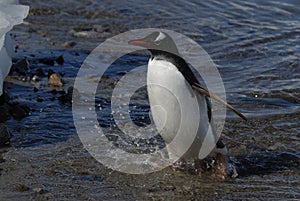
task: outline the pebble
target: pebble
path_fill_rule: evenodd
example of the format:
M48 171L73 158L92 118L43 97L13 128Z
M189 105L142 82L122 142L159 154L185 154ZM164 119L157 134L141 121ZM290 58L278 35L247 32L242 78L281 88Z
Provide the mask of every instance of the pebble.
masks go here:
M46 192L44 189L40 188L34 188L33 191L39 194L42 194Z
M36 75L35 75L30 79L34 82L38 82L40 80L38 76Z
M62 47L67 48L72 48L77 45L77 43L73 41L68 41L64 43L63 42Z
M43 102L45 100L43 98L39 97L35 100L38 102Z
M34 87L33 90L35 93L39 91L40 90L36 87Z
M62 65L64 64L64 59L62 55L60 56L56 59L57 64Z
M52 73L54 74L51 74L48 80L49 85L58 87L62 87L63 85L61 78L62 77L58 74L56 73Z

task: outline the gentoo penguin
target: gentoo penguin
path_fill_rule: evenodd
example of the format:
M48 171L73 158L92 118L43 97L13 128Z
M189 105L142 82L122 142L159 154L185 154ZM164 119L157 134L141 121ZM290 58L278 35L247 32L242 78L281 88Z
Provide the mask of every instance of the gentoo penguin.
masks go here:
M130 45L140 46L149 50L151 54L148 64L147 77L147 89L152 117L157 128L165 141L170 159L182 159L186 161L203 159L213 151L226 155L226 148L222 141L218 140L214 130L213 121L209 97L215 99L224 104L235 112L245 120L245 117L222 99L202 88L197 78L185 60L181 57L174 41L167 33L156 31L143 38L129 41Z

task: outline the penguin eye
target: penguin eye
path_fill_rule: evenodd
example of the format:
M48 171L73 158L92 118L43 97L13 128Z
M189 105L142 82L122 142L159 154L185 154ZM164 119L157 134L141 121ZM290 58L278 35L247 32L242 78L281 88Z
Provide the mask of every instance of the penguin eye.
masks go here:
M160 45L161 41L159 39L158 41L154 41L155 46L156 45Z

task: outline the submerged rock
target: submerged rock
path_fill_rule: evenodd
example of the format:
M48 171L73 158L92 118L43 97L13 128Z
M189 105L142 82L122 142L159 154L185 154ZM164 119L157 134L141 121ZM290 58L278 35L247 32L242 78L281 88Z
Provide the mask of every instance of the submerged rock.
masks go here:
M26 76L28 70L30 70L30 65L28 60L26 59L21 59L23 60L18 60L17 62L13 64L11 68L11 72L15 72L19 74L20 75Z
M57 64L62 65L64 64L64 57L62 55L56 58L56 60Z
M5 124L1 123L0 124L0 148L4 146L6 146L10 144L11 133L8 130Z
M69 87L67 91L67 93L61 95L58 99L61 104L72 104L73 99L76 100L78 100L80 96L79 92L76 88L72 87Z
M15 104L11 105L10 109L10 113L14 119L19 120L24 118L28 116L30 111L30 108L28 106L20 104Z
M12 103L6 93L5 93L0 96L0 123L8 120L12 118L17 119L15 120L20 120L28 116L30 111L30 108L27 106L23 104L16 103Z

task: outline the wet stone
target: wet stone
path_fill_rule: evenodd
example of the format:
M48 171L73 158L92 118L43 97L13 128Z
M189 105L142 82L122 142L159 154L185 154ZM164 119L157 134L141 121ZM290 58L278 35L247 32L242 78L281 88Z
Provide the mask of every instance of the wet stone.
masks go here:
M45 75L44 70L42 68L38 68L36 71L35 75L40 77L44 77Z
M68 41L64 43L63 42L62 47L67 48L71 48L75 46L76 46L77 43L73 41Z
M35 100L38 102L43 102L45 100L43 98L39 97Z
M78 100L80 95L79 94L78 90L77 89L73 87L69 87L67 91L67 93L63 93L58 99L61 104L71 104L74 97L75 100Z
M62 55L60 56L56 59L57 64L62 65L64 64L64 59Z
M38 76L36 75L35 75L30 79L34 82L38 82L40 80Z
M34 92L38 92L40 90L36 87L34 87L33 90Z
M30 68L30 65L27 59L23 59L16 62L16 63L12 65L11 70L11 72L15 72L19 74L19 75L23 75L25 76L27 72Z
M48 81L49 85L57 87L62 87L63 85L61 78L62 77L58 74L55 73L51 74Z
M33 191L39 194L42 194L46 192L44 189L40 188L34 188Z
M16 186L15 189L16 191L20 192L24 192L29 190L30 189L27 185L23 184L20 184Z
M54 66L55 62L56 61L52 58L42 58L44 59L39 59L39 63L40 63L50 66Z
M10 113L14 119L19 120L24 118L28 116L30 111L30 108L28 106L20 104L16 104L12 106L10 110Z
M10 144L11 133L8 130L5 124L1 123L0 126L0 147L6 146Z
M0 122L3 122L10 119L9 106L6 104L0 104Z

